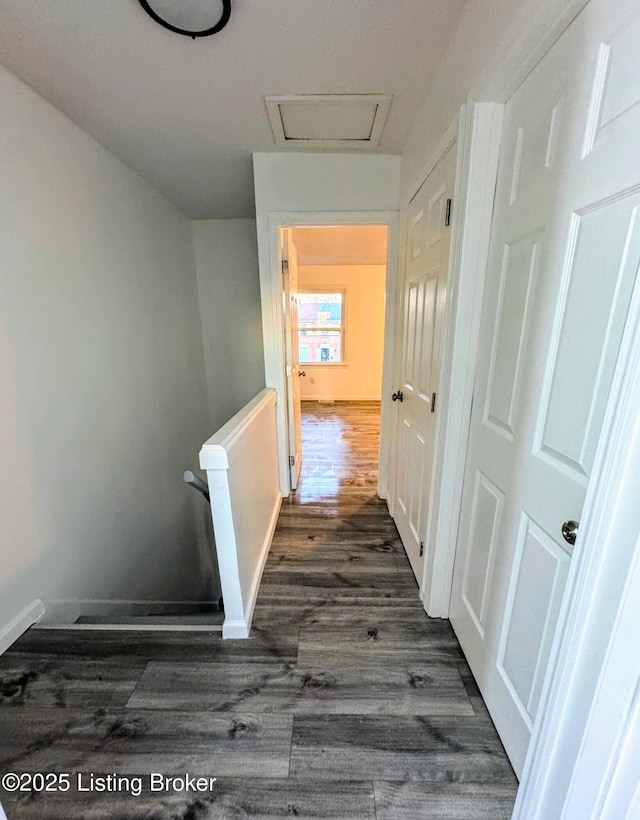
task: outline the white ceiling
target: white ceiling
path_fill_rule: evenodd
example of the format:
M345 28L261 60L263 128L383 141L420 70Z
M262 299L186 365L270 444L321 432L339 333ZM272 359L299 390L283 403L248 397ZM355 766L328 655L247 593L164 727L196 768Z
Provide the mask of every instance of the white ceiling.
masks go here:
M294 227L292 237L297 253L298 264L302 266L343 265L387 265L387 226L368 225L309 227Z
M284 150L275 146L263 98L275 94L390 93L394 98L378 152L400 154L448 40L462 12L464 0L233 0L231 22L220 34L194 41L163 29L147 16L136 0L0 0L0 62L23 79L193 218L248 217L254 212L251 154L255 151Z

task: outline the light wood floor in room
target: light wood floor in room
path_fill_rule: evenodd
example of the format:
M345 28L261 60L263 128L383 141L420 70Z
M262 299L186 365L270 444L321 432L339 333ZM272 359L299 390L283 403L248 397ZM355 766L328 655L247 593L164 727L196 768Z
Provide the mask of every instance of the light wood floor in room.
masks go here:
M8 819L180 818L187 820L290 817L376 820L500 820L511 816L517 782L448 621L428 620L418 599L417 587L385 503L376 498L379 405L373 403L324 405L304 404L304 466L299 491L284 503L260 590L252 635L249 641L224 641L216 634L49 631L31 629L0 660L0 772L73 772L73 787L68 794L0 793ZM77 792L76 773L147 775L151 772L212 776L218 779L207 793L107 794Z

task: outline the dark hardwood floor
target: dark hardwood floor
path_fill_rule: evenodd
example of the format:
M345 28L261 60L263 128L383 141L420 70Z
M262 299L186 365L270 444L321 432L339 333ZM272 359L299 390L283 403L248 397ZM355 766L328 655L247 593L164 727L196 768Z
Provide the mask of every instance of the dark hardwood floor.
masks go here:
M279 817L398 820L498 820L510 818L517 782L448 621L428 620L418 599L417 587L386 505L376 497L379 406L374 403L304 406L304 464L300 488L283 506L260 591L250 640L223 642L218 634L50 631L31 629L0 660L0 772L72 772L70 792L0 792L8 819L171 818L190 820ZM149 774L217 777L204 791L150 790ZM90 774L127 776L111 793L87 792Z

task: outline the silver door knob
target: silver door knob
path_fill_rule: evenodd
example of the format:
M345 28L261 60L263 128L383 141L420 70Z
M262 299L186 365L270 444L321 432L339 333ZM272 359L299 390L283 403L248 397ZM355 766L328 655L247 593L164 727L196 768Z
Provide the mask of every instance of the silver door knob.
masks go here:
M565 541L571 545L575 544L576 539L579 528L579 522L572 520L568 520L563 523L562 528L562 535Z

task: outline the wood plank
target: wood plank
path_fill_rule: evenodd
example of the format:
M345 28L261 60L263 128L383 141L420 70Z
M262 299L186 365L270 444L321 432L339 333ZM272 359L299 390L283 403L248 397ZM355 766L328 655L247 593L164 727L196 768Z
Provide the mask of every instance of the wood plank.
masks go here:
M349 623L350 619L358 616L358 609L365 608L369 612L378 612L378 619L386 617L404 616L424 622L426 616L420 603L414 600L379 597L375 598L365 597L334 599L329 597L321 600L307 599L296 601L287 601L283 603L283 599L267 602L260 602L254 617L254 626L266 633L271 629L277 630L283 627L290 627L293 622L298 626L325 623L328 619L332 624Z
M405 575L397 573L384 574L368 572L353 572L345 573L335 570L330 573L322 572L284 571L265 574L259 594L259 602L297 599L302 601L327 599L340 600L345 598L374 597L415 600L417 595L417 587L413 581Z
M517 789L517 780L513 775L510 782L494 782L487 784L472 782L435 783L409 782L378 782L374 784L377 816L377 820L415 820L422 817L432 820L510 820Z
M220 714L198 711L179 711L103 710L91 711L32 708L23 710L0 710L0 766L6 771L52 771L117 772L132 774L148 774L152 772L209 776L240 776L245 773L263 777L286 777L288 773L292 718L284 715Z
M266 566L266 572L273 558L283 551L293 551L298 550L302 553L314 548L323 549L331 549L337 552L341 549L351 549L388 554L401 554L403 549L400 539L396 534L374 533L348 533L340 534L335 531L322 530L304 531L300 534L276 534Z
M248 640L222 640L220 633L158 632L145 633L143 640L136 632L30 629L13 648L22 654L47 659L56 658L102 660L116 664L146 663L155 660L223 662L235 660L263 662L270 660L296 662L299 630L297 623L292 621L276 630L271 628L264 630L257 626Z
M453 781L488 783L512 778L513 774L496 732L491 724L464 717L395 717L383 716L337 717L324 715L294 717L291 763L291 776L304 778L398 780Z
M142 779L143 793L138 797L124 793L106 795L98 793L78 793L76 788L66 794L35 794L20 802L13 793L2 799L10 820L102 820L106 818L125 818L129 820L204 820L208 818L223 820L251 817L255 820L272 820L276 818L291 817L310 820L376 820L373 786L371 782L351 782L339 781L330 784L308 781L243 777L235 779L226 778L218 779L211 790L203 792L188 791L176 794L171 792L150 793L148 778Z
M46 658L27 653L9 652L0 657L0 709L22 707L91 708L115 708L125 706L145 668L145 662L137 662L130 659L126 662L117 663L110 660L93 660L55 655Z
M270 556L269 565L265 570L263 577L268 584L271 573L298 571L328 574L335 571L341 574L380 573L394 575L398 573L398 569L392 554L381 553L365 549L359 551L350 547L334 550L320 547L316 550L310 550L305 553L297 554L292 550L275 552Z
M458 672L455 668L431 665L410 668L394 667L371 669L364 675L351 665L318 669L269 664L200 664L150 663L129 701L128 706L134 709L189 709L225 712L246 712L264 714L336 714L349 715L372 714L399 715L474 715L473 710Z
M349 664L360 667L384 666L391 665L413 666L428 663L453 663L464 662L464 657L450 625L445 621L428 619L424 612L402 613L402 617L395 618L393 610L372 614L370 610L365 613L355 613L349 622L330 623L330 611L324 611L317 616L314 623L301 625L298 664L305 666L325 666L331 664Z

